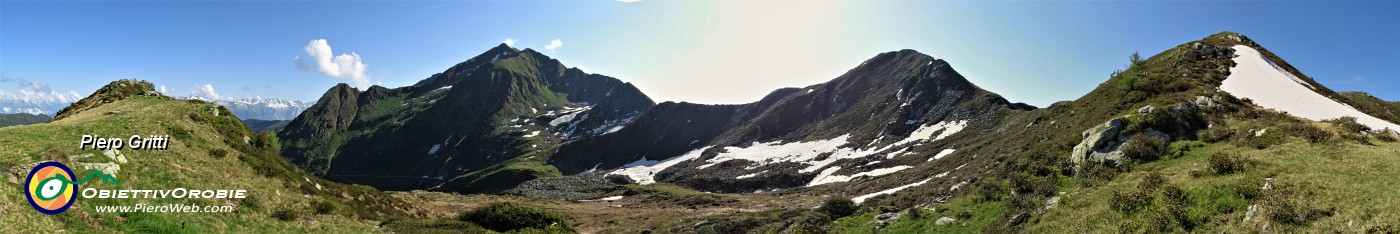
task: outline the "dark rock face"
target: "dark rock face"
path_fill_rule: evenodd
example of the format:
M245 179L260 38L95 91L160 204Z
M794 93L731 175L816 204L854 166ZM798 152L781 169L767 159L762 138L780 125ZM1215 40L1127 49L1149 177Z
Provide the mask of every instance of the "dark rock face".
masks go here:
M423 189L435 186L468 173L508 163L518 163L517 157L533 151L540 145L556 144L560 141L600 134L610 125L623 125L655 103L630 84L608 77L565 67L557 61L530 50L521 51L501 45L411 86L392 89L376 86L363 91L341 84L331 88L322 98L291 122L279 134L283 142L282 155L306 170L331 180L369 185L388 190ZM523 181L540 176L537 172L515 173ZM564 117L563 112L575 112L569 121L549 122ZM503 188L488 190L502 190L516 185L506 182Z
M617 133L566 143L549 162L565 174L618 168L631 162L663 160L711 145L698 159L680 163L657 173L656 179L708 191L725 192L750 192L755 190L804 186L816 176L817 172L800 170L808 165L798 162L761 163L744 160L732 160L702 168L706 161L725 151L725 147L746 147L761 142L807 142L846 137L849 147L881 147L900 141L922 126L943 122L966 121L976 124L995 120L997 112L1004 109L1035 109L1030 105L1009 103L1003 98L974 86L955 71L946 62L912 50L905 50L880 54L832 81L803 88L778 89L757 102L740 105L703 105L684 103L663 103L643 114L640 119ZM834 175L847 175L871 169L862 165L879 160L873 157L838 161L823 168L842 167Z
M627 163L641 159L662 160L710 144L716 136L734 127L733 118L742 106L736 105L709 105L686 103L665 102L657 105L640 116L630 124L614 133L580 140L561 146L551 159L549 163L565 174L581 173L595 168L600 169L618 168Z

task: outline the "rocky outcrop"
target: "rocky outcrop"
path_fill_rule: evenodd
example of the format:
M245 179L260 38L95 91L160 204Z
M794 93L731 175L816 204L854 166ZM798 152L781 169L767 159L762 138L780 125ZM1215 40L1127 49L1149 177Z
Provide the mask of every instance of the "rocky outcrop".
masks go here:
M1072 151L1071 160L1077 168L1089 162L1103 162L1107 160L1114 162L1120 161L1123 155L1117 149L1126 138L1126 136L1120 136L1119 133L1125 125L1124 120L1115 118L1101 125L1085 130L1081 135L1085 138L1079 144L1074 147Z

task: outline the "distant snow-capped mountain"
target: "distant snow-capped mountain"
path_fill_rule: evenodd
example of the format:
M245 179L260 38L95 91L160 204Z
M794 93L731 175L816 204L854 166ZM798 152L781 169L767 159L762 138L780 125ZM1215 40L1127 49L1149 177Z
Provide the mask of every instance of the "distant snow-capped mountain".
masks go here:
M0 114L26 113L36 115L42 114L52 116L60 110L83 97L72 91L66 93L53 91L43 92L24 90L17 92L7 92L0 89Z
M224 106L237 116L243 119L276 120L290 120L294 118L307 108L308 104L302 101L297 100L275 99L264 99L259 97L236 99L227 99L211 100L207 98L196 96L189 96L185 99L199 100L211 102Z

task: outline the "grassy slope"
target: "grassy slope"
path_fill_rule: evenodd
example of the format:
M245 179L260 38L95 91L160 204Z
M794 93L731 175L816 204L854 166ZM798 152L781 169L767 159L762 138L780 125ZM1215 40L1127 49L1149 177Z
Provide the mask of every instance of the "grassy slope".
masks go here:
M889 225L884 232L915 233L931 231L972 232L1042 232L1057 233L1078 231L1107 232L1119 229L1118 223L1137 223L1129 233L1152 227L1146 221L1167 220L1160 192L1152 193L1156 206L1148 207L1125 218L1106 207L1114 192L1127 193L1137 191L1135 186L1147 172L1164 171L1170 183L1190 193L1190 220L1195 220L1196 229L1241 231L1239 223L1248 205L1262 203L1260 216L1270 216L1279 207L1290 207L1294 213L1334 211L1334 216L1316 217L1300 225L1274 224L1271 230L1366 230L1374 227L1380 230L1395 230L1397 224L1373 221L1383 217L1393 221L1397 213L1389 210L1357 207L1394 207L1383 197L1394 197L1393 185L1373 178L1395 178L1395 170L1391 169L1400 145L1370 139L1371 145L1351 144L1360 134L1344 134L1330 126L1257 109L1246 103L1215 100L1232 108L1223 111L1202 113L1200 117L1207 121L1225 123L1235 131L1235 141L1249 129L1268 127L1275 133L1297 123L1317 125L1331 130L1333 137L1324 143L1308 143L1295 133L1281 134L1285 143L1261 150L1244 147L1249 143L1213 143L1188 151L1186 157L1131 164L1122 174L1111 172L1088 176L1067 176L1069 148L1081 140L1080 132L1109 119L1125 116L1130 126L1122 133L1131 133L1146 127L1135 114L1137 108L1150 104L1160 108L1201 96L1210 97L1230 64L1228 59L1189 60L1187 55L1196 45L1190 42L1157 54L1113 77L1079 100L1059 103L1048 108L1012 115L1003 120L1012 129L1006 134L992 134L997 143L988 143L989 148L1011 149L1015 152L966 150L981 155L1008 154L990 176L970 185L963 196L948 203L927 203L929 195L909 195L919 193L919 186L886 198L876 197L862 204L862 213L834 222L833 229L847 231L869 231L874 214L897 211L907 213L911 206L922 204L938 207L938 215L948 216L944 209L983 211L971 213L972 220L959 219L958 224L974 227L965 229L932 225L939 216L915 219L907 218ZM1215 150L1243 153L1261 163L1244 173L1213 178L1208 176L1183 181L1184 171L1205 170L1204 161ZM1264 176L1273 176L1285 195L1267 195L1245 198L1229 194L1238 183L1261 187ZM1065 193L1060 208L1046 214L1033 214L1048 198L1061 192ZM1225 39L1229 32L1207 37L1200 42L1223 48L1237 42ZM1008 225L1011 218L1023 211L1033 213L1025 226ZM1173 142L1173 149L1195 141ZM1352 155L1350 159L1338 161L1334 155ZM989 205L1006 206L1002 209L981 209ZM1001 217L987 223L982 217ZM1322 198L1301 202L1296 200L1312 197ZM1345 229L1347 221L1353 221L1353 228ZM1338 170L1352 170L1347 173L1327 173ZM1254 222L1271 218L1254 217ZM1177 233L1183 228L1176 224Z
M1400 182L1384 178L1400 178L1400 143L1371 140L1365 144L1338 138L1313 144L1298 137L1289 137L1283 143L1264 149L1256 149L1227 142L1207 143L1196 141L1177 142L1173 146L1194 145L1181 157L1140 164L1101 185L1081 185L1086 179L1074 177L1061 184L1062 198L1058 206L1043 214L1030 217L1022 232L1038 233L1185 232L1185 226L1169 212L1172 206L1162 193L1162 187L1171 186L1182 189L1186 193L1185 218L1193 224L1191 232L1212 233L1244 233L1262 230L1288 232L1334 231L1343 232L1393 231L1400 227L1400 200L1391 199L1400 196ZM878 231L885 233L961 233L994 231L986 227L1000 225L988 222L1004 214L1005 201L979 201L974 197L966 197L935 206L933 211L925 211L916 219L905 210L901 219ZM1150 192L1152 203L1133 212L1122 212L1112 209L1110 201L1116 192L1126 194L1143 190L1139 185L1152 173L1161 174L1167 183ZM1244 172L1220 175L1210 171L1209 157L1216 152L1237 153L1250 161ZM867 212L838 220L832 224L832 231L840 233L874 233L873 218L878 212ZM970 218L959 218L952 225L934 225L939 217L957 217L964 211ZM1250 205L1259 205L1258 213L1248 221L1243 221ZM1273 190L1262 190L1264 178L1272 178ZM1298 224L1286 220L1300 215L1311 216Z
M1182 188L1189 195L1187 208L1191 220L1199 222L1193 231L1210 233L1221 232L1250 232L1268 225L1268 230L1287 232L1331 230L1345 232L1364 232L1368 230L1392 230L1400 224L1400 201L1391 198L1400 197L1400 191L1395 190L1400 182L1381 178L1400 178L1400 143L1376 142L1374 146L1354 143L1308 143L1299 139L1287 143L1261 150L1239 147L1225 143L1216 143L1188 152L1185 157L1143 164L1101 187L1071 192L1065 196L1059 209L1054 209L1026 228L1031 232L1062 233L1084 231L1133 232L1152 227L1168 205L1160 196L1149 206L1139 211L1127 213L1111 210L1108 202L1115 192L1129 192L1139 190L1138 186L1149 173L1156 172L1164 176L1168 184ZM1192 171L1206 171L1209 155L1218 151L1239 153L1255 163L1241 173L1221 175ZM1266 208L1284 204L1306 210L1331 211L1331 216L1323 215L1301 225L1284 224L1272 218L1284 211ZM1274 190L1265 190L1253 198L1238 193L1236 187L1263 188L1264 178L1273 178ZM1261 204L1260 213L1248 221L1244 221L1248 205ZM1170 232L1185 231L1173 223Z
M65 156L88 153L103 157L97 150L72 148L83 134L126 138L133 134L148 135L162 134L171 136L170 149L165 151L123 150L129 161L116 176L121 185L90 182L81 186L102 189L247 189L249 194L247 199L79 199L69 210L58 215L45 215L31 210L20 190L22 183L0 183L0 210L8 214L0 217L6 231L34 232L64 229L83 232L108 232L177 230L199 232L356 232L375 232L376 218L384 215L360 203L347 203L351 199L362 203L386 202L378 208L392 206L394 200L372 189L334 184L296 171L273 154L257 153L260 149L246 145L242 139L229 139L228 135L244 135L257 138L224 110L201 102L177 101L144 96L137 96L76 113L56 122L0 129L0 165L7 167L26 167L35 162L56 160L73 167L80 167ZM138 203L155 204L234 205L236 211L229 213L95 213L94 205L133 205ZM278 212L298 214L290 221L282 221L272 216ZM324 214L317 214L312 203L334 208ZM211 108L223 112L219 117L212 115ZM88 173L75 168L75 172L82 176ZM215 152L227 152L222 158ZM319 183L323 189L314 188Z

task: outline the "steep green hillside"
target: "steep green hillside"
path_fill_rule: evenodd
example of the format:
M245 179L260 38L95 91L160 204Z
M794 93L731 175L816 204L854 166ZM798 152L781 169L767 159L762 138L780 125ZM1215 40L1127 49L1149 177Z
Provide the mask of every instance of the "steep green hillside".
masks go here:
M255 134L223 107L199 101L174 100L149 90L152 85L144 81L122 80L111 84L62 112L61 118L50 123L0 128L0 165L8 182L0 182L0 210L7 214L0 217L4 230L26 233L66 230L72 232L192 232L201 233L224 232L262 233L277 232L299 233L312 232L379 232L376 226L380 221L404 215L407 206L396 199L366 186L350 186L323 180L300 171L277 155L278 141L272 134ZM49 160L65 163L81 177L89 173L83 166L101 166L108 169L121 184L104 183L96 180L82 184L79 188L116 189L247 189L247 199L176 199L172 198L108 199L77 199L70 209L57 215L44 215L30 207L21 188L29 169L36 163ZM84 134L126 139L132 135L170 135L169 150L121 150L110 157L100 150L75 148ZM232 206L235 210L225 213L98 213L97 206L180 204L202 206ZM125 91L122 87L137 87Z
M40 114L41 115L36 115L24 113L17 113L13 114L0 114L0 127L23 125L33 124L46 122L52 118L46 115Z
M1109 80L1076 101L1056 103L1048 108L1007 116L997 131L982 131L966 153L988 157L965 165L986 172L966 176L957 184L927 184L890 195L873 197L862 203L860 215L839 219L832 227L834 231L862 233L885 229L891 232L1023 232L1050 233L1081 232L1318 232L1394 232L1400 225L1396 220L1393 181L1373 179L1396 177L1395 166L1400 146L1393 135L1358 131L1357 124L1346 120L1324 123L1303 119L1260 107L1216 89L1229 74L1234 54L1231 45L1246 45L1261 51L1267 59L1318 88L1317 93L1340 100L1339 95L1311 80L1252 40L1235 33L1225 32L1178 46L1145 59L1134 54L1125 69L1113 73ZM1381 117L1373 110L1362 111ZM956 169L948 177L959 176Z
M256 132L261 132L265 131L276 132L281 130L285 128L290 121L288 120L270 120L248 119L244 119L243 122L248 126L251 131Z

